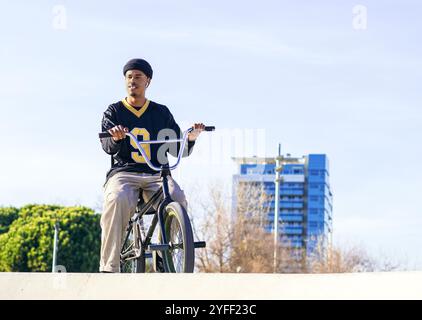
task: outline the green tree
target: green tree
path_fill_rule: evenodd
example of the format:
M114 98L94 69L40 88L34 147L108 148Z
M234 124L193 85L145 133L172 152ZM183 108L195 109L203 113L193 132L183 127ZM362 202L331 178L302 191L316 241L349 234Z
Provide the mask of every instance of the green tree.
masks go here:
M17 208L13 207L0 207L0 234L6 233L9 229L9 227L14 220L18 218L18 214L19 210Z
M59 227L59 235L57 265L65 265L67 272L94 272L98 271L101 232L99 222L100 216L90 209L85 207L66 207L51 205L29 205L20 209L18 217L10 226L8 232L0 235L0 271L51 271L53 248L54 225L57 220Z

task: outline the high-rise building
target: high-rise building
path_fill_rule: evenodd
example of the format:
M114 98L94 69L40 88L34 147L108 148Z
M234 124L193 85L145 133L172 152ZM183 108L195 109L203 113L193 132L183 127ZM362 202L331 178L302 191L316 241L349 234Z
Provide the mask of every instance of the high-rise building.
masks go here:
M279 218L279 242L282 246L297 250L307 257L316 252L317 245L324 249L331 240L332 236L332 194L329 179L329 164L327 156L323 154L311 154L298 158L287 155L281 156ZM233 158L239 166L238 174L233 176L233 214L236 214L237 200L236 189L239 185L254 183L262 186L261 190L269 197L270 201L266 202L268 217L266 227L266 232L274 232L275 193L276 163L275 158L263 158L252 157L248 158Z

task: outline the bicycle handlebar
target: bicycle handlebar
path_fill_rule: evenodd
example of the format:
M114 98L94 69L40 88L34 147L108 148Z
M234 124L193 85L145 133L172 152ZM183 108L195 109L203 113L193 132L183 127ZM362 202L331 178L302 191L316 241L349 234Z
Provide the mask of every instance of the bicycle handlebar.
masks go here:
M178 165L181 159L182 154L185 147L188 136L188 134L194 130L192 127L183 132L183 139L154 140L148 141L139 141L133 134L129 132L125 133L127 137L128 136L134 141L138 149L141 153L147 164L150 168L156 171L161 171L162 168L154 166L148 158L144 150L140 144L150 144L182 142L181 148L179 150L177 160L173 166L169 166L169 170L175 169ZM99 133L99 138L108 138L113 136L109 133L105 132ZM205 126L204 131L215 131L215 126Z
M106 132L103 132L99 133L99 138L105 138L112 137L112 135L110 133ZM215 130L215 126L205 126L204 131L213 131ZM162 140L165 142L174 142L171 140ZM148 141L142 142L143 143L149 143ZM157 143L162 143L160 142L154 142Z

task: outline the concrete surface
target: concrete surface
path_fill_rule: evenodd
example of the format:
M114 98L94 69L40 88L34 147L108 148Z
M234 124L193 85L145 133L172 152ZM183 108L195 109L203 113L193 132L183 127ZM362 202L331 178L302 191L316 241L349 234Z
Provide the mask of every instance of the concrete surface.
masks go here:
M316 299L422 299L422 272L387 272L381 273L320 274L144 274L46 273L0 273L0 299L136 299L159 300L211 300L218 299L222 300L265 299Z

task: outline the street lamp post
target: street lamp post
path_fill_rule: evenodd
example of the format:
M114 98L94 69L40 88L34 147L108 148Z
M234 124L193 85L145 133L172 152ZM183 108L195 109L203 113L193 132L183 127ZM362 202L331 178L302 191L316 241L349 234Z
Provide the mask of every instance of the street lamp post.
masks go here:
M273 268L273 272L276 273L277 267L277 261L278 241L278 236L279 238L278 231L279 220L280 202L280 184L281 180L280 173L282 169L280 165L281 159L282 161L281 152L281 144L279 144L278 147L278 155L276 158L275 177L276 175L275 182L275 199L274 222L274 255Z
M58 236L59 226L58 222L55 222L54 229L54 236L53 253L52 270L52 272L56 272L57 257L58 243Z

